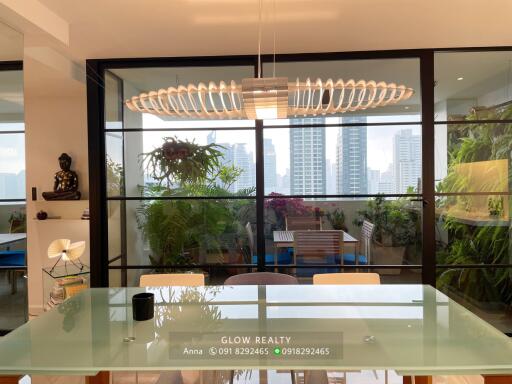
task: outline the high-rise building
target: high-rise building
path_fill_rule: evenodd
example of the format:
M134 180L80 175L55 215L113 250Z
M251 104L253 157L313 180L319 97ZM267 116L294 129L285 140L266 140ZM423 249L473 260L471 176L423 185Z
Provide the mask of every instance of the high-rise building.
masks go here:
M340 194L352 195L368 193L367 166L367 126L350 126L339 128L337 142L336 154L337 158L337 192ZM342 123L366 123L366 117L361 116L342 117Z
M283 194L290 194L290 169L288 168L287 167L284 175L277 174L277 190L276 192Z
M393 174L393 165L391 164L390 163L388 169L380 174L380 177L378 185L378 189L377 193L384 194L394 194L395 192L395 188Z
M237 143L232 146L233 159L231 164L242 171L241 175L237 179L234 183L231 188L234 193L242 189L253 188L256 186L255 179L255 165L253 160L253 156L252 152L248 151L245 143Z
M235 182L229 188L230 192L236 192L242 189L250 188L254 188L256 184L255 181L255 166L253 158L253 153L247 150L245 143L238 143L234 144L224 143L216 143L222 148L217 148L222 154L222 158L221 165L229 166L233 166L241 170L241 174ZM207 136L207 143L211 144L216 142L215 130Z
M332 195L336 194L336 177L337 167L336 163L331 163L330 159L326 159L326 193Z
M326 194L326 139L324 127L306 127L290 129L290 194ZM319 124L324 122L324 118L307 119L307 124ZM291 119L290 124L299 124L304 123L304 119Z
M267 195L273 192L277 192L277 179L276 156L275 147L271 139L264 139L264 184L265 182L264 193Z
M379 193L380 171L381 170L375 170L368 168L367 171L367 175L368 179L367 184L367 188L368 194L375 194Z
M413 134L411 129L405 129L394 135L393 143L393 174L396 193L407 193L408 187L417 188L421 174L422 169L421 164L421 136Z

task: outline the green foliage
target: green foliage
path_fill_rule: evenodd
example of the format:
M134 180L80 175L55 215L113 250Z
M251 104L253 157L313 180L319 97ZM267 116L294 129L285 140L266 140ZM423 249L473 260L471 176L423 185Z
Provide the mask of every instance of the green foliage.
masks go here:
M500 268L478 269L458 268L457 265L468 264L493 264L508 263L509 256L510 229L508 225L502 226L491 220L488 225L479 226L469 225L448 215L442 224L449 237L448 244L439 244L437 255L437 263L453 265L453 267L440 271L437 280L438 289L455 290L467 298L483 302L512 304L512 268ZM488 123L484 124L464 124L448 126L448 174L437 187L437 192L469 192L468 179L457 172L457 166L466 163L491 160L510 159L512 148L512 128L510 124L500 123ZM467 120L488 119L496 120L512 118L512 106L498 111L494 110L474 111L466 117ZM448 208L454 205L462 206L465 211L470 211L472 202L469 196L447 196L437 202L437 208ZM503 213L503 197L490 196L488 200L488 210L490 215L500 217ZM487 185L482 183L479 187L481 191L496 191L495 180L491 180ZM509 180L512 179L512 169L509 164Z
M409 199L403 198L392 200L386 200L384 196L378 196L373 200L369 200L365 209L358 211L359 218L354 219L354 224L361 227L363 220L367 220L375 225L374 230L376 240L381 243L385 243L387 239L391 239L391 246L399 246L415 244L419 237L419 212Z
M139 208L138 213L139 226L149 243L152 254L150 258L152 263L157 265L168 264L193 264L195 259L200 255L209 255L218 262L222 262L224 252L237 247L236 240L245 235L243 226L247 220L247 216L250 210L250 202L246 200L226 199L211 200L201 199L193 200L178 199L174 200L154 200L146 202ZM185 195L185 190L180 193L162 186L146 187L146 195L158 197L180 197ZM201 195L196 187L189 196L197 197L220 196L238 196L225 190L203 187Z
M335 210L328 212L326 216L333 229L338 230L342 230L347 231L347 228L345 222L345 214L343 210L341 209L335 209Z
M111 157L107 155L106 160L106 170L107 192L107 196L117 196L121 195L123 191L124 175L124 170L121 164L115 162Z
M26 214L25 210L16 210L11 213L9 217L8 221L10 228L10 232L13 233L25 233L26 231Z
M235 198L241 196L248 196L254 194L254 187L233 193L228 190L243 172L234 166L221 165L219 158L222 154L211 145L201 146L188 142L184 142L193 154L210 157L193 163L194 171L189 175L190 169L185 161L171 164L161 159L163 152L156 155L148 164L159 169L148 169L151 175L159 174L159 184L142 188L143 195L157 198L154 200L144 201L138 210L138 224L151 249L150 261L155 265L175 265L194 264L199 258L208 256L210 261L223 262L224 255L230 250L237 249L246 237L244 226L247 221L253 221L253 201ZM199 199L183 199L183 197L196 197ZM164 142L168 143L170 139L166 138Z
M208 177L221 167L220 161L223 155L221 151L222 147L216 144L201 145L185 140L180 140L175 137L165 137L163 145L150 152L142 154L142 160L146 165L146 169L149 175L161 185L165 183L168 187L174 184L197 183L204 182Z

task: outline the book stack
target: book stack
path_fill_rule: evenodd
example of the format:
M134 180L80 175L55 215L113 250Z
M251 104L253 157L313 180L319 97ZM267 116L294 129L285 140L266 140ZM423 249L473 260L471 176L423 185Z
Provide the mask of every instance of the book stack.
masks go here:
M55 283L50 292L50 298L46 304L46 310L56 307L67 299L75 295L81 291L87 288L87 279L82 276L70 276L62 278L56 280Z

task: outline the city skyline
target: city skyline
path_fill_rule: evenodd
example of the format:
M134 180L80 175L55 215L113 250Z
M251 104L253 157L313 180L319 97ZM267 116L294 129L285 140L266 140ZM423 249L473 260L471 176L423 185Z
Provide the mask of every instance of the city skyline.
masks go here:
M357 194L396 193L401 190L406 190L408 186L417 187L417 175L421 176L421 152L413 149L409 153L415 153L415 158L405 158L402 151L400 165L401 173L396 171L395 160L397 148L395 141L397 136L411 137L414 142L413 148L421 147L421 131L419 126L408 127L409 136L402 134L404 128L400 126L362 126L352 127L304 128L291 129L283 128L264 129L265 186L264 191L267 195L273 192L288 194ZM180 139L194 140L198 144L216 143L226 148L225 161L235 164L243 170L243 180L230 188L233 192L248 185L255 186L255 136L252 130L218 131L172 132ZM339 136L340 130L360 132L366 131L366 154L364 149L360 150L360 156L366 156L366 166L362 168L363 161L359 161L359 182L365 185L366 192L362 189L347 193L339 193L337 175L340 162L336 156L340 149ZM310 180L315 186L307 188L303 180L299 186L300 193L292 192L292 163L297 166L301 163L292 161L292 152L297 153L316 157L307 161L315 164L316 180L311 175L312 168L308 169ZM163 137L170 133L153 132L149 129L144 135L144 152L148 151L160 144ZM344 123L356 122L363 123L364 118L349 117L345 117ZM328 124L337 123L331 118L317 118L319 124L323 121ZM364 148L362 138L356 138L359 144L353 143L358 149ZM303 141L300 151L294 141L294 137ZM288 120L287 123L301 124L302 119ZM395 181L395 175L402 175L402 181ZM234 155L232 151L237 148L237 158L233 163ZM309 143L309 148L305 148L305 142ZM315 139L311 132L317 132ZM318 145L311 146L315 140ZM369 117L365 123L371 123ZM360 174L367 174L361 178ZM291 151L294 145L296 150Z

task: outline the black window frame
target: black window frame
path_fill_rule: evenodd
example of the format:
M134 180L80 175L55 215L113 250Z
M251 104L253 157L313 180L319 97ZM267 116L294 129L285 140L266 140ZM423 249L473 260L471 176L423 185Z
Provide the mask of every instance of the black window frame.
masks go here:
M97 287L108 286L108 269L133 269L156 268L148 265L133 265L109 266L106 209L108 199L105 190L104 93L104 74L106 70L125 68L151 68L160 67L252 65L256 76L258 63L256 55L236 55L232 56L216 56L148 58L96 59L87 60L87 87L89 151L90 209L91 216L90 231L91 245L91 285ZM422 258L420 265L377 265L365 266L365 269L422 269L422 283L436 286L436 269L452 266L437 264L436 255L435 220L435 186L434 163L424 159L434 159L434 135L435 125L445 123L441 121L434 121L434 54L438 52L465 52L512 51L512 46L497 47L440 48L316 53L279 54L275 56L276 62L295 62L347 60L396 59L419 59L420 67L421 101L421 120L417 122L391 123L375 123L371 125L421 125L422 139L422 181L423 189L420 194L385 194L390 197L418 197L422 202ZM257 265L247 264L223 264L217 267L225 268L253 266L260 271L265 270L265 241L263 233L264 219L264 188L263 130L273 128L256 119L256 181L257 247L258 261ZM287 195L287 197L342 198L369 198L379 196L375 194L351 195L337 195ZM461 268L511 268L512 264L486 265L460 265ZM353 126L370 125L360 123L332 124L314 124L309 126ZM274 55L262 55L261 65L272 62ZM202 266L179 266L180 268L201 267ZM294 128L290 124L278 128ZM141 200L137 196L126 200ZM343 266L348 270L358 266ZM308 127L302 124L298 127Z

